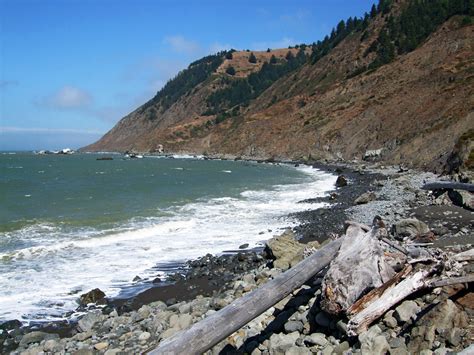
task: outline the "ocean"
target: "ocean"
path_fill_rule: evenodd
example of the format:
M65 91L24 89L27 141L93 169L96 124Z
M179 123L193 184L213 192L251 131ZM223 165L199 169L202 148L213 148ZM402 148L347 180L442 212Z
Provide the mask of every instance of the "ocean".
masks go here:
M56 155L39 155L18 152L14 153L0 153L0 320L45 321L64 319L65 314L76 309L78 296L94 288L100 288L110 297L118 296L133 284L133 279L138 275L143 281L165 276L166 265L174 265L210 253L217 254L238 248L247 242L250 248L262 245L264 241L298 222L288 217L290 213L322 207L318 204L299 203L304 199L322 196L333 188L336 177L316 169L282 164L260 164L255 162L208 160L191 157L125 159L120 155L110 155L114 160L96 160L102 155L92 154Z

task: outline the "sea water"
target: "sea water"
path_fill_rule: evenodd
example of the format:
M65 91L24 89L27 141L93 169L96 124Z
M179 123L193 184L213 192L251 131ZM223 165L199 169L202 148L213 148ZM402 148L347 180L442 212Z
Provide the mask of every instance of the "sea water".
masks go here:
M206 160L189 157L124 159L119 155L113 155L114 160L96 160L101 155L91 154L59 155L35 155L31 153L0 153L0 320L17 319L25 321L62 319L67 312L77 308L78 295L94 288L100 288L110 297L116 296L125 288L129 287L136 276L144 280L156 278L166 272L155 266L179 263L210 253L216 254L235 249L245 243L254 247L298 222L288 217L290 213L321 207L317 204L300 203L305 199L324 195L331 190L335 180L334 176L310 167L297 167L281 164L259 164L255 162Z

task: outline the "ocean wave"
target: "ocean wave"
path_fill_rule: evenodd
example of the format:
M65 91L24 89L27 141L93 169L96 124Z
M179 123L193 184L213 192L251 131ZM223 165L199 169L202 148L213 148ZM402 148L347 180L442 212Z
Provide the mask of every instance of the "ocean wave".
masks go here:
M76 229L53 223L37 223L9 233L11 239L17 238L30 241L34 245L0 253L0 283L2 287L0 294L0 319L15 318L32 319L38 314L50 314L51 318L59 317L63 313L76 307L77 294L97 287L105 291L108 296L114 296L137 275L144 279L151 279L157 276L156 264L179 262L198 257L208 253L218 254L225 250L234 249L247 242L252 247L260 245L265 240L287 227L295 225L296 220L285 218L289 213L319 207L324 205L298 203L305 198L321 196L331 190L336 177L311 168L300 168L307 176L299 183L274 186L266 190L248 190L235 197L222 197L196 201L182 206L173 206L163 211L160 217L137 218L104 230L90 228ZM45 307L51 302L57 306L52 310Z

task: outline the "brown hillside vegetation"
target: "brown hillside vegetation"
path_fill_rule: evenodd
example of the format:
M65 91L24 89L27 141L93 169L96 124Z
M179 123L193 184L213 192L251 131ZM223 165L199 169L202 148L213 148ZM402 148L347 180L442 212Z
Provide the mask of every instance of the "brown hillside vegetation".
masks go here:
M258 70L273 54L278 58L283 58L289 49L255 52L257 64L248 62L249 51L234 52L231 60L225 60L211 77L199 84L188 94L183 96L167 110L156 107L139 108L123 119L99 141L84 149L91 151L110 150L152 151L161 143L167 151L233 155L257 158L324 159L361 159L367 150L383 149L381 159L389 163L400 164L441 171L455 148L467 159L472 158L472 136L466 133L474 129L474 26L462 24L462 18L455 16L441 26L414 51L397 57L394 61L377 69L357 75L357 70L373 61L374 52L367 55L367 49L377 36L385 19L379 15L370 25L365 39L360 31L350 34L327 55L313 65L308 63L278 80L235 116L219 124L211 124L213 117L204 115L207 109L206 98L221 87L226 68L231 65L235 68L237 77L244 77Z

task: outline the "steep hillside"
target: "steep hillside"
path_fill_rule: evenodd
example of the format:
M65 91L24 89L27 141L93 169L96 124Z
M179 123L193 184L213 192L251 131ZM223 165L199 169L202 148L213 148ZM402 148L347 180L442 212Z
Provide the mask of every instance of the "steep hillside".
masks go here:
M189 86L171 82L150 101L120 121L112 130L86 150L125 150L152 151L161 143L167 151L242 155L259 158L361 159L367 150L381 149L381 160L437 170L473 165L472 141L474 128L474 29L470 2L461 0L439 1L407 1L381 1L377 9L361 19L352 18L342 22L321 42L296 48L258 52L223 52L191 64L188 70L178 74ZM189 75L191 70L199 74Z

